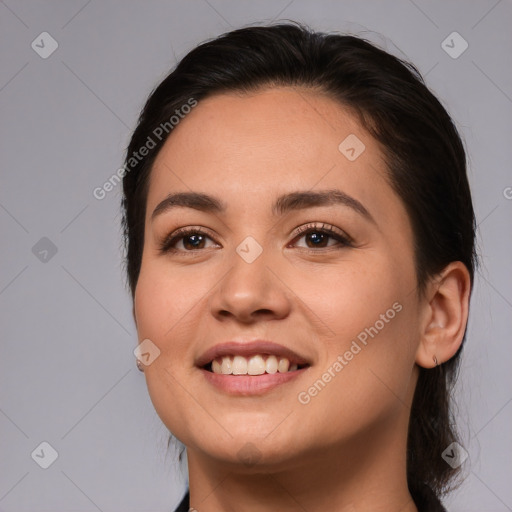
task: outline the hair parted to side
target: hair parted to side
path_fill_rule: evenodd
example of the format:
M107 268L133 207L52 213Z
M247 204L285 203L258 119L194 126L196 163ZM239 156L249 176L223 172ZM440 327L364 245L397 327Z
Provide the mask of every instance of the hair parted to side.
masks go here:
M282 23L268 26L253 26L232 31L202 44L190 51L149 96L127 149L126 160L146 142L153 132L192 99L197 101L217 93L231 91L248 92L271 86L298 86L311 88L329 96L356 113L363 127L380 143L384 151L389 181L404 203L413 228L418 294L423 294L427 282L452 261L461 261L466 265L473 283L477 259L475 249L475 219L466 169L466 157L461 139L448 113L426 86L418 70L411 64L391 55L362 38L349 35L318 33L298 23ZM461 468L454 469L442 459L441 454L450 443L459 440L454 424L450 393L457 376L465 336L460 349L450 360L430 369L421 368L411 409L407 448L407 476L410 493L414 496L434 493L439 497L460 485L456 480ZM123 179L123 224L128 284L133 298L140 270L144 240L144 224L149 177L154 160L172 130L168 131L157 142L147 156L134 163Z

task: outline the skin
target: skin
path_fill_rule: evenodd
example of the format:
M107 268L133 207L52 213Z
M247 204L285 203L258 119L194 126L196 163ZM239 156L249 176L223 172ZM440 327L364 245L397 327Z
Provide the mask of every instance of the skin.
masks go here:
M161 353L144 371L154 407L165 425L187 447L191 503L199 512L281 510L336 511L416 511L406 481L406 440L410 408L420 366L432 368L434 354L441 364L455 354L462 340L467 319L470 276L462 262L453 262L430 281L423 297L417 293L412 230L404 205L387 180L382 149L347 108L318 92L288 87L264 89L250 94L226 93L203 99L174 130L157 157L150 177L145 224L145 241L141 270L134 297L134 314L140 341L149 338ZM211 386L194 363L198 356L217 343L242 337L268 339L293 349L313 363L299 377L260 396L231 396ZM317 206L273 216L271 206L277 197L292 191L338 189L360 201L370 213L374 222L345 205ZM397 302L403 307L307 405L297 398L325 373L365 328L371 326ZM224 214L179 207L150 219L154 209L170 192L202 192L222 199L228 207ZM296 228L310 224L327 224L349 235L354 242L348 246L328 237L319 249L308 235L295 235ZM159 241L181 227L202 227L209 233L197 250L187 238L176 241L175 252L159 253ZM351 133L365 143L365 151L354 161L349 161L337 147ZM249 264L234 250L249 235L264 249L256 260ZM241 454L249 451L253 457L249 464Z

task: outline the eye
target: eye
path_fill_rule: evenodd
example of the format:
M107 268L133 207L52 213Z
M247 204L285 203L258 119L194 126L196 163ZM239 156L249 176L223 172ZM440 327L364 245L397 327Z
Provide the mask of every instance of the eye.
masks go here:
M301 227L297 230L295 240L304 238L306 242L305 248L310 249L320 248L321 249L335 246L339 246L341 248L352 245L352 240L346 235L332 226L324 224L320 226L314 224L310 224ZM330 239L339 243L329 244Z
M324 224L320 226L316 224L309 224L296 229L294 241L304 238L306 241L306 246L301 247L308 249L323 249L337 246L341 248L348 246L352 246L352 241L349 236L331 226ZM159 244L159 251L162 253L177 252L192 252L208 248L207 243L208 239L214 243L211 247L219 246L210 235L201 228L192 227L179 229L164 237ZM338 243L329 243L331 240Z
M206 240L214 241L205 231L200 228L182 228L184 229L179 229L167 236L159 243L159 250L161 253L174 252L190 252L197 250L204 249L205 247Z

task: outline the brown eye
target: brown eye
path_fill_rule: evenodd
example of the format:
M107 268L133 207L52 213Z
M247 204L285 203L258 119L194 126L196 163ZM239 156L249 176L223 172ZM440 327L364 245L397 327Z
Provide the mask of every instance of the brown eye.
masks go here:
M206 248L205 245L207 240L212 240L204 231L197 229L188 229L184 230L179 230L166 237L160 244L160 250L162 253L171 252L189 252Z
M300 230L295 240L305 239L306 245L301 247L312 249L319 248L321 249L336 246L350 246L351 242L348 237L344 236L330 228L311 226L306 226Z

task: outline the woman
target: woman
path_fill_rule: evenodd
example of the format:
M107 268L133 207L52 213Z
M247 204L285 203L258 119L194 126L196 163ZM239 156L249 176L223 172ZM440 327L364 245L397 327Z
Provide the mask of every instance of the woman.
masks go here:
M186 446L190 489L177 510L219 511L308 510L411 512L445 510L439 498L453 486L461 465L448 460L444 452L461 459L450 404L450 392L464 342L475 262L474 243L475 224L463 145L449 115L425 85L415 68L358 37L314 32L292 23L236 30L193 49L149 96L127 150L123 202L127 273L139 339L138 366L145 374L149 393L157 413L173 435Z

